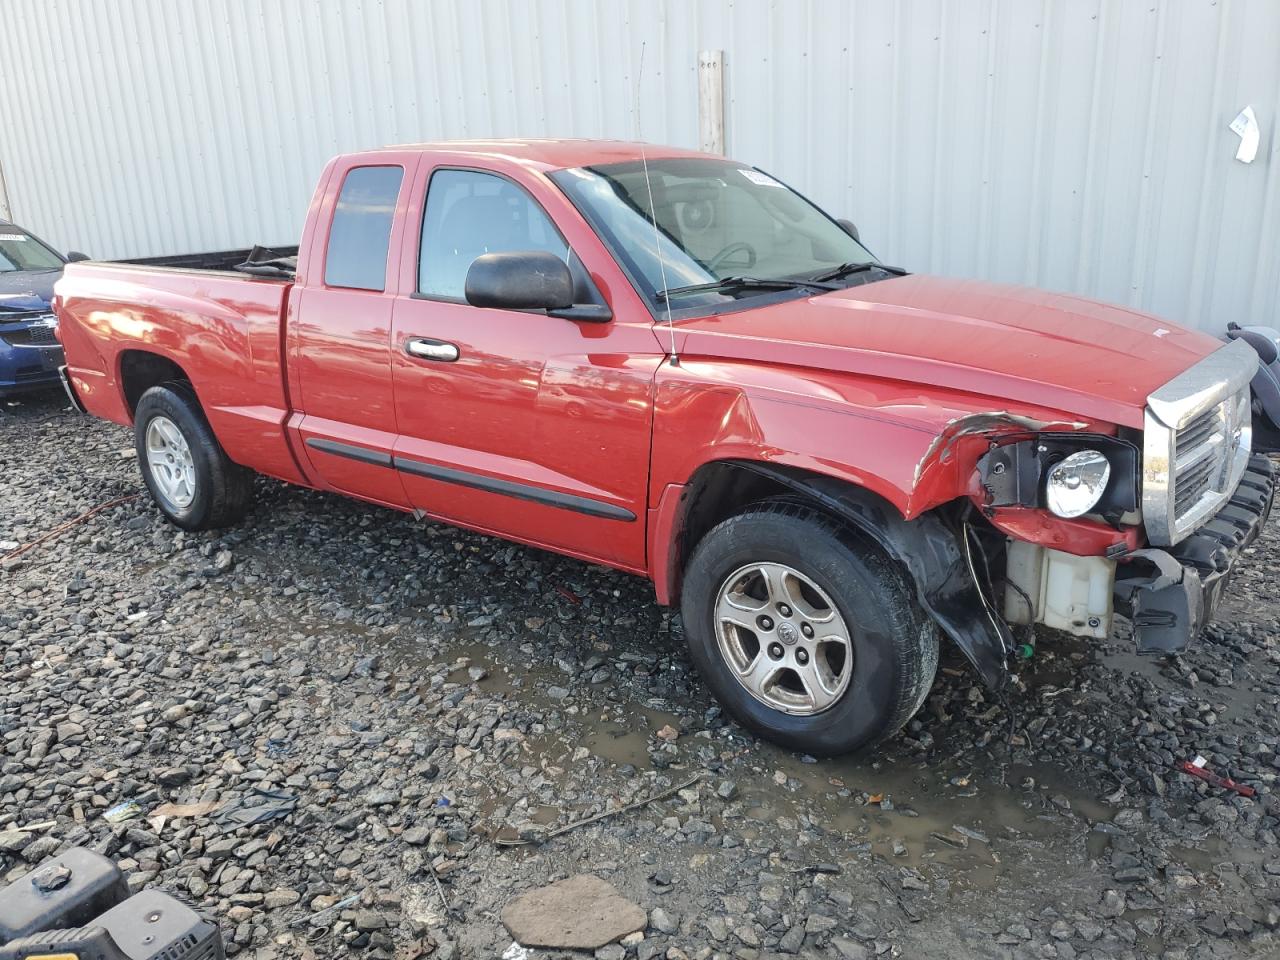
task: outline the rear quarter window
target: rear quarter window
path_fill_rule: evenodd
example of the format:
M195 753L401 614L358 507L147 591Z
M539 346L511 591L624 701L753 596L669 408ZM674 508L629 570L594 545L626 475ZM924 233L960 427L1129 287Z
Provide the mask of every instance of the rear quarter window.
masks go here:
M325 285L330 286L380 291L384 289L390 236L394 212L403 174L401 166L366 166L352 168L346 175L331 221L325 266Z

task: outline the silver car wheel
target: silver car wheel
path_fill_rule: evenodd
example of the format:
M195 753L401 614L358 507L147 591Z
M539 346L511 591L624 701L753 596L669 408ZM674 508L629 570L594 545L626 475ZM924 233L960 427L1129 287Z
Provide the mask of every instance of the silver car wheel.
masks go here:
M161 415L153 418L147 425L145 437L147 461L153 483L157 491L171 511L179 512L191 506L196 494L196 479L194 463L188 443L176 424L168 418Z
M834 603L813 580L789 565L776 563L756 563L739 568L726 579L718 591L714 617L718 650L738 682L757 700L778 711L797 716L812 716L832 707L847 690L854 667L854 652L849 630Z

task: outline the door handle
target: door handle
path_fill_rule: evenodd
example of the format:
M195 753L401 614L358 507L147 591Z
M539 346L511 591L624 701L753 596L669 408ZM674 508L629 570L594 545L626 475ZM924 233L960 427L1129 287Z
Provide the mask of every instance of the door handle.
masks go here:
M459 350L455 344L428 338L413 337L406 340L404 348L406 354L414 358L445 362L452 362L459 359Z

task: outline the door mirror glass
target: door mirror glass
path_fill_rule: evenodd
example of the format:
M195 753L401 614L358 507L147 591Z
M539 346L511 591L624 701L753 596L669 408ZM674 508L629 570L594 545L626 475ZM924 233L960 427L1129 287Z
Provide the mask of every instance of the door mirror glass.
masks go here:
M860 242L860 235L857 227L850 219L837 219L837 222L846 233L856 241Z
M67 252L66 257L67 262L81 262L91 259L88 255L82 252L72 250Z
M558 255L544 251L527 250L482 254L472 261L465 278L465 299L473 306L515 310L526 309L562 310L574 305L574 284L569 268Z

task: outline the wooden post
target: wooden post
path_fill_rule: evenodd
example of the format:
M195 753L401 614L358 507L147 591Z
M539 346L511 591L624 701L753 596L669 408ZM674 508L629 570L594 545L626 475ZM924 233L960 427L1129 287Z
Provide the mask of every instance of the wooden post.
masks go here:
M0 165L0 219L8 220L12 220L12 214L8 196L7 188L2 165Z
M724 56L723 50L707 50L700 53L698 59L699 102L699 149L703 151L723 155L725 151L724 129L723 72Z

